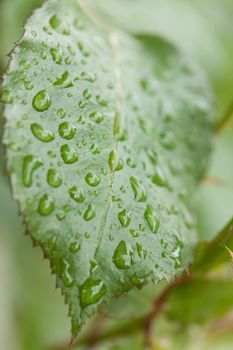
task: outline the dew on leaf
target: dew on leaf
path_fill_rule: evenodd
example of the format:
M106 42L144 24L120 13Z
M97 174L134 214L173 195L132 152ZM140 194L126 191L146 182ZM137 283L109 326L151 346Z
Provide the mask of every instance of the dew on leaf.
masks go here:
M24 157L23 164L22 178L24 186L29 187L32 185L33 174L35 170L36 170L43 165L43 164L42 160L31 155L29 155Z
M61 186L62 182L62 178L60 174L54 169L49 169L47 175L47 180L49 185L55 188L57 188L57 187Z
M141 244L137 243L136 242L136 246L137 252L140 258L145 260L147 256L147 250L144 248L143 248Z
M75 136L77 128L70 122L67 121L59 125L58 132L59 130L59 134L63 139L70 140Z
M82 188L78 188L75 186L73 186L73 187L69 189L69 193L71 198L75 201L80 203L84 201L85 199L84 193Z
M168 186L167 180L164 173L161 168L157 166L155 170L153 175L151 176L150 176L152 183L159 186L164 187Z
M29 81L24 81L24 85L26 90L32 90L34 87L34 85Z
M63 55L63 51L61 47L55 47L57 48L52 48L50 49L50 53L54 62L59 65L62 63Z
M131 212L130 212L125 209L123 211L119 212L118 217L118 218L120 222L122 227L124 228L128 227L131 221Z
M1 91L0 100L1 102L5 104L8 104L12 103L13 99L8 90L5 89Z
M72 253L77 253L80 249L80 243L77 241L72 241L69 246L69 251Z
M63 266L64 264L63 270L61 276L61 277L65 286L69 288L70 287L74 284L74 279L71 275L70 270L70 266L69 262L64 259L63 260Z
M99 95L97 95L96 98L97 103L102 106L105 107L109 106L108 105L108 100L104 99Z
M147 198L147 194L144 186L140 180L136 177L132 176L130 178L130 182L132 189L134 193L134 199L139 202L145 202Z
M66 111L63 109L61 108L57 110L57 116L59 119L63 119L66 115Z
M94 207L90 204L85 212L83 217L85 221L89 221L93 219L96 215L96 213Z
M68 164L72 164L78 161L79 158L77 153L73 147L67 144L63 145L62 145L60 150L61 152L61 156L64 162L64 163Z
M144 214L145 219L149 226L152 232L152 233L156 233L158 230L160 224L159 220L155 211L151 205L148 205L146 210Z
M102 113L98 112L94 112L90 114L90 119L96 123L98 124L102 122L104 118L104 115Z
M139 232L137 230L131 229L130 230L130 234L135 238L139 237Z
M68 71L65 71L62 75L55 80L53 84L55 86L60 86L67 80L69 75Z
M90 89L85 89L83 92L83 97L86 99L90 99L92 97L92 93L91 93Z
M88 57L90 56L90 52L89 51L86 47L83 42L79 41L77 44L78 47L83 56Z
M46 194L42 196L39 202L38 209L39 214L43 216L47 216L51 214L54 211L55 207L54 198L51 196L47 194Z
M97 186L100 182L100 177L94 173L89 172L86 176L85 179L88 185L93 187Z
M110 169L113 171L118 171L122 169L123 167L123 163L122 158L121 158L116 150L114 150L110 152L109 157L109 161L108 161Z
M90 73L82 72L80 76L79 77L80 81L81 80L87 81L93 83L96 81L96 75L94 73Z
M50 19L49 22L52 28L56 31L61 34L68 35L70 34L70 32L64 25L58 17L57 15L53 15Z
M102 280L89 278L80 286L80 304L83 308L88 306L89 305L94 304L100 301L106 292L106 288Z
M31 123L31 130L34 136L39 140L43 142L49 142L53 141L55 137L54 134L54 133L47 129L44 129L41 125L37 123L33 123L32 125Z
M49 109L51 105L51 100L49 94L44 90L43 90L39 92L34 96L33 101L32 103L34 108L39 112L42 112Z
M118 269L123 270L130 268L132 265L132 252L131 248L126 242L122 240L118 245L115 250L114 252L113 259L112 259L115 265Z
M93 155L94 154L99 154L101 152L100 148L97 143L95 143L91 145L90 149Z

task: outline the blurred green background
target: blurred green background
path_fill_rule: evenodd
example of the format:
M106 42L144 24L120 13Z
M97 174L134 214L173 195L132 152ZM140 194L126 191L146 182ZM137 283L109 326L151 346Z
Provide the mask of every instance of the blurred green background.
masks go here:
M49 263L42 259L42 254L38 248L32 250L32 243L23 233L23 229L16 205L12 200L8 180L4 172L4 152L1 147L0 154L0 325L0 350L36 350L49 349L49 345L69 340L70 325L67 316L67 308L59 291L55 289L55 277L50 275ZM202 67L208 78L216 100L217 117L221 119L229 108L233 100L233 0L94 0L94 5L107 19L133 34L145 32L163 35L174 42ZM203 239L211 239L232 217L233 209L233 123L214 138L212 159L206 178L201 184L194 201L198 219L199 236ZM220 327L215 319L203 324L192 322L184 325L161 316L155 330L153 349L188 349L192 350L211 349L233 349L233 314L229 312L226 320L221 319ZM0 71L3 72L8 62L7 55L23 33L23 23L35 7L40 4L42 0L0 0ZM135 316L135 309L142 314L149 310L155 294L155 286L148 286L140 292L133 291L128 297L120 298L107 312L111 317L114 325L114 317L125 319ZM144 349L142 335L138 332L135 336L103 343L97 348L114 350L123 349ZM191 300L194 294L198 298L198 294L194 287L193 291L187 291L187 300ZM1 117L0 130L2 135L3 121ZM215 293L217 289L212 289L210 293ZM78 349L84 349L81 345Z

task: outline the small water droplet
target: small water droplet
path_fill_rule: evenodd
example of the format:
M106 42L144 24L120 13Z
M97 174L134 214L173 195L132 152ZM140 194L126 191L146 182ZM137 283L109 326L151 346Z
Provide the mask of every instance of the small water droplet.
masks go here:
M61 276L62 279L65 286L67 287L71 287L74 283L74 279L71 275L70 270L70 265L64 258L63 261L63 267L64 265L63 270Z
M134 274L131 279L132 284L137 288L140 289L143 287L144 282L144 278L141 278L136 275L136 274Z
M90 52L89 51L83 43L84 42L79 41L77 44L78 47L83 56L88 57L90 56Z
M55 188L59 187L60 185L61 187L62 182L62 178L60 174L54 169L49 169L47 175L47 180L49 184L49 185Z
M29 156L25 156L23 162L23 166L22 177L24 186L29 187L32 185L32 180L34 171L38 169L39 167L43 165L43 162L41 161L42 160L31 155L27 155Z
M53 83L54 86L60 86L68 79L69 75L68 71L65 71L61 76L56 79Z
M0 100L1 102L5 104L8 104L12 103L13 99L8 90L5 89L1 91Z
M106 288L102 280L89 278L80 286L80 304L83 308L89 305L94 304L100 301L106 292Z
M150 177L153 184L163 187L167 187L168 185L168 183L164 173L161 168L157 166L155 170L153 175L151 176Z
M49 130L43 128L40 124L36 123L32 123L34 124L31 124L31 130L34 136L39 140L43 142L49 142L53 141L55 137L53 133Z
M94 73L90 73L82 72L78 79L86 81L93 83L96 81L96 75Z
M85 221L89 221L93 219L96 215L94 207L95 206L89 205L83 217Z
M34 85L29 81L24 81L24 85L26 90L32 90L34 87Z
M124 228L128 227L131 221L131 212L130 212L125 209L123 211L119 212L118 217L118 218L120 222L122 227Z
M72 253L77 253L80 249L80 243L77 241L72 241L69 246L69 251Z
M173 150L176 147L175 136L173 133L174 132L164 132L166 133L161 133L160 136L161 143L165 148L169 150Z
M133 229L130 229L130 234L135 238L139 237L139 232Z
M93 187L97 186L100 182L100 177L97 175L93 173L88 173L85 178L86 181L88 185L92 186Z
M66 111L63 109L61 108L57 110L57 116L59 119L63 119L66 115Z
M108 105L108 100L104 99L99 95L97 95L96 98L97 103L102 106L105 107L109 106Z
M101 152L100 148L97 143L95 143L91 145L90 149L93 155L94 154L99 154Z
M123 167L123 163L122 159L119 155L117 151L113 150L115 151L111 151L109 155L109 166L112 171L120 171Z
M145 202L147 198L147 194L144 186L140 180L136 177L132 177L134 176L130 177L130 182L132 189L134 193L134 199L139 202Z
M51 214L54 210L55 206L53 197L47 194L46 194L42 196L39 202L38 209L39 214L41 214L43 216L47 216Z
M61 156L64 162L64 163L68 164L72 164L78 161L78 155L77 153L72 146L70 146L67 144L61 146Z
M148 205L146 210L144 214L145 219L149 226L152 232L155 233L158 231L159 225L160 224L159 220L155 211L151 205Z
M136 168L136 163L130 158L128 158L126 162L128 163L126 164L132 168Z
M137 243L136 242L136 247L138 254L140 258L145 260L147 256L147 250L144 248L143 248L141 244Z
M94 113L90 114L90 119L93 121L98 124L102 122L104 118L104 115L102 113L98 112L92 112Z
M85 89L83 92L83 97L86 99L90 99L92 97L92 93L91 93L90 89Z
M70 32L61 21L58 17L57 15L53 15L50 19L49 22L52 28L57 32L61 34L68 35L70 34Z
M57 47L55 48L51 48L50 51L52 58L55 63L59 65L62 63L63 55L63 51L61 47Z
M82 188L78 188L75 186L73 186L73 187L69 189L69 193L71 198L75 201L80 203L84 201L85 200L85 196L84 195L83 190Z
M120 241L120 242L115 250L113 257L113 261L116 267L121 270L127 269L131 267L132 265L132 252L131 248L124 240Z
M46 91L45 90L41 90L43 91L38 92L33 99L33 103L32 101L33 106L38 112L42 112L49 109L51 105L51 101L50 97Z
M67 121L59 125L58 132L59 130L59 135L63 138L67 140L70 140L75 136L77 128L71 123Z

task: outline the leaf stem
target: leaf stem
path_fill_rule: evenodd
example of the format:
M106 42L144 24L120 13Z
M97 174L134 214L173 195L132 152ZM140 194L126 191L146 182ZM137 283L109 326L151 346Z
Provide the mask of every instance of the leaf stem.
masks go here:
M233 120L233 100L229 108L225 114L225 115L219 122L216 126L214 131L215 133L215 135L219 135Z
M116 327L103 332L104 333L99 333L103 325L104 318L100 319L98 318L94 325L94 328L86 335L80 338L68 346L67 343L56 345L51 347L47 350L69 350L74 349L78 346L84 345L88 350L92 349L98 344L103 341L110 340L120 337L124 336L128 336L134 334L139 331L143 331L145 338L145 343L146 347L150 347L151 341L152 326L154 321L157 317L164 309L168 297L172 290L178 286L190 280L192 277L189 273L184 273L177 279L169 284L160 295L160 296L155 299L152 310L147 315L140 318L125 322Z

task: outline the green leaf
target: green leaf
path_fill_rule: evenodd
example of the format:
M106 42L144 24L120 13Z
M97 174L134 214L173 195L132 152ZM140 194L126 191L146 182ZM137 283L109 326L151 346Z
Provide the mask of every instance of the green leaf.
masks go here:
M26 26L24 36L13 53L9 69L5 77L1 98L5 105L6 123L4 141L7 146L8 167L15 197L19 203L27 228L34 242L42 248L45 256L50 259L52 269L69 305L73 336L102 303L107 302L135 286L139 288L147 282L171 278L187 267L192 258L192 250L196 241L195 222L191 213L191 197L205 169L209 154L212 134L213 114L211 98L205 81L194 66L174 47L160 38L145 36L134 38L98 23L89 13L89 9L75 1L54 0L48 2L31 17Z
M229 250L233 250L233 218L227 225L216 237L216 238L209 242L201 242L197 245L193 263L192 267L192 271L197 274L204 274L209 271L216 267L229 261L230 261Z
M173 319L178 320L183 323L202 323L211 319L215 319L227 313L233 309L232 293L233 293L233 281L215 280L205 280L197 279L188 282L175 288L169 297L167 302L166 311L167 315Z

